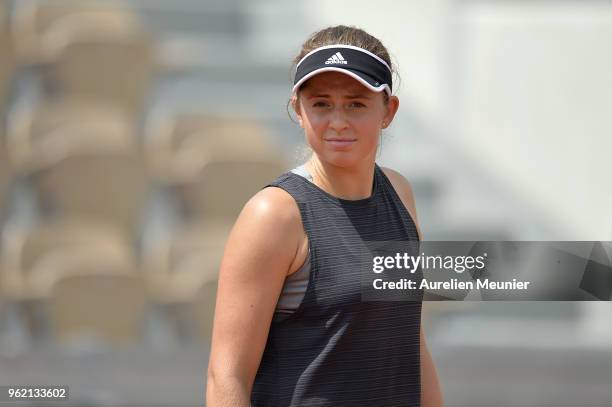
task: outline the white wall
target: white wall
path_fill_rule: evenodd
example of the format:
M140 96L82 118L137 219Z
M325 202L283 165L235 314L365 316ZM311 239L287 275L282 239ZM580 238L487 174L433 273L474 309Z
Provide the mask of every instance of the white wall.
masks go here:
M462 63L461 90L455 97L457 119L468 154L484 163L506 185L569 225L567 239L603 240L612 239L612 122L609 118L612 110L612 6L604 3L502 2L495 4L477 3L465 9L462 16L464 55Z

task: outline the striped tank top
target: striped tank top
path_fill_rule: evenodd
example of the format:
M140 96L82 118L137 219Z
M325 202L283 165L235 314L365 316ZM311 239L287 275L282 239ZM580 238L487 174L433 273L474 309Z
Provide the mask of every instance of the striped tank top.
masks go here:
M263 355L253 385L250 402L253 407L318 406L391 406L414 407L420 406L420 341L421 301L362 301L360 277L354 266L360 260L356 249L364 241L418 241L418 234L414 222L387 177L376 164L371 197L357 200L347 200L333 196L303 177L292 172L285 173L267 186L282 188L296 200L309 244L310 272L305 294L297 309L285 319L272 321Z

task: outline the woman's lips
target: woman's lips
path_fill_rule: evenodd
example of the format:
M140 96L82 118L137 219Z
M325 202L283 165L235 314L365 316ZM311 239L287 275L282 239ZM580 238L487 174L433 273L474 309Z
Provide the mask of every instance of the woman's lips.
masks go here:
M345 148L352 145L357 140L355 139L349 139L333 138L325 139L325 141L333 147L338 148Z

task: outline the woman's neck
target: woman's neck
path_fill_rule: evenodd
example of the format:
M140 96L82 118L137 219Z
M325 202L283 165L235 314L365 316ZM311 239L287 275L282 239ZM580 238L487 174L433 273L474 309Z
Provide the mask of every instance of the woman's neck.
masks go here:
M370 197L372 193L372 189L375 165L374 161L361 163L357 166L348 168L335 166L331 164L322 162L314 153L312 157L305 165L313 179L313 183L328 193L342 199L353 200L364 199Z

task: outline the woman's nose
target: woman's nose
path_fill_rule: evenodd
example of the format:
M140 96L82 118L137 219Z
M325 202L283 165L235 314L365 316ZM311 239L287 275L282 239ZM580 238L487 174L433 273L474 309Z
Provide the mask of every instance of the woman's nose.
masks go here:
M339 132L349 126L344 112L340 109L336 109L332 112L329 123L329 127L338 132Z

